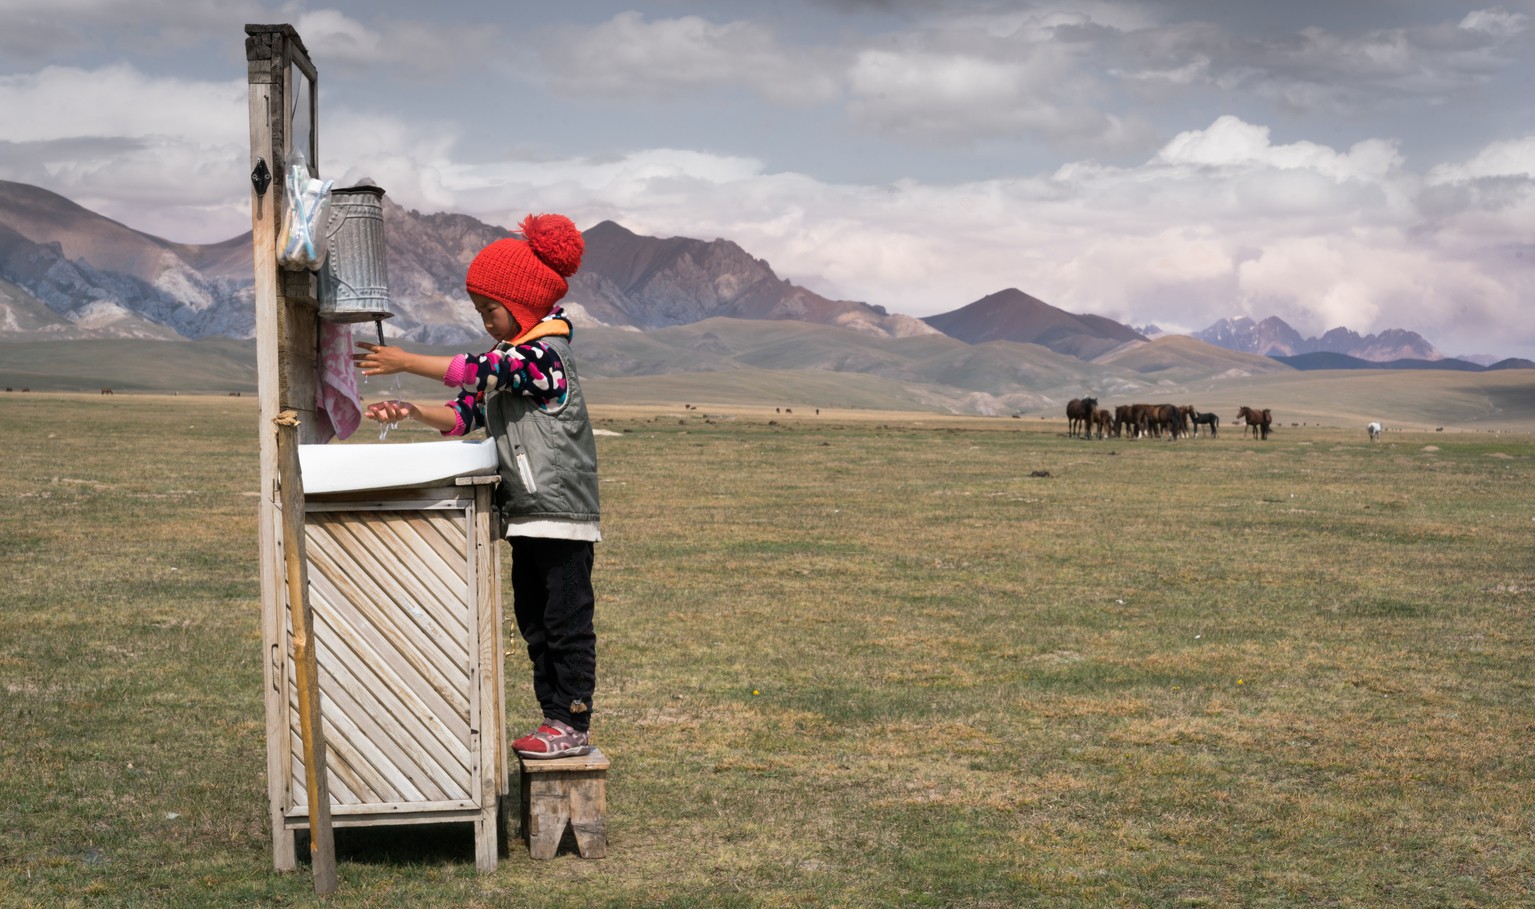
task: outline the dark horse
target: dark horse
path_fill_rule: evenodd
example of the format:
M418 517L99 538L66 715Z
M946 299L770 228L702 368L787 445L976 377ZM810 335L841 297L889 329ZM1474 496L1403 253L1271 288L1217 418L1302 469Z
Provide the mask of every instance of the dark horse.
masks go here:
M1075 436L1080 425L1082 437L1088 438L1091 434L1093 416L1098 403L1096 398L1089 397L1082 399L1073 399L1067 404L1068 427L1068 437Z
M1149 413L1149 417L1155 428L1154 433L1159 435L1161 431L1165 431L1169 440L1177 440L1183 433L1183 415L1176 405L1168 404L1153 405Z
M1217 437L1220 419L1215 412L1206 412L1202 413L1192 409L1189 415L1192 425L1192 434L1197 438L1199 425L1204 425L1208 428L1210 437Z
M1271 430L1272 418L1271 411L1267 409L1260 410L1244 406L1239 409L1237 418L1246 422L1247 427L1251 429L1256 438L1261 430L1261 439L1266 440Z

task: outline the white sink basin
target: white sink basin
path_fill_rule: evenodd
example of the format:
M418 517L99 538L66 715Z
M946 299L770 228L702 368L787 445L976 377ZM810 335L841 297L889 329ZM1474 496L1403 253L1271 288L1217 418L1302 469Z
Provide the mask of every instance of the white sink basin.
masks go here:
M305 494L315 494L428 485L462 476L494 474L498 466L493 439L477 439L395 444L299 445L300 467Z

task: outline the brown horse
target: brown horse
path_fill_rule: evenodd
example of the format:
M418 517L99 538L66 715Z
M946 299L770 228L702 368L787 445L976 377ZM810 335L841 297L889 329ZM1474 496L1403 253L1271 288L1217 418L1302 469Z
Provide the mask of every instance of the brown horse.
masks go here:
M1170 404L1160 404L1153 407L1150 415L1158 432L1166 432L1170 440L1177 440L1183 433L1183 416L1178 407Z
M1247 428L1252 431L1254 438L1258 438L1261 431L1261 439L1266 440L1271 430L1272 422L1272 415L1271 410L1265 409L1261 410L1245 406L1241 406L1236 419L1245 421ZM1244 438L1247 433L1244 429Z
M1128 405L1120 405L1115 408L1112 427L1112 435L1117 438L1122 436L1125 426L1131 426L1133 435L1132 407Z
M1097 399L1092 397L1070 400L1066 408L1068 419L1068 437L1076 436L1080 427L1082 437L1086 438L1090 437L1092 416L1097 407Z
M1139 438L1144 436L1154 428L1151 413L1155 405L1140 403L1129 405L1128 423L1132 428L1132 438Z

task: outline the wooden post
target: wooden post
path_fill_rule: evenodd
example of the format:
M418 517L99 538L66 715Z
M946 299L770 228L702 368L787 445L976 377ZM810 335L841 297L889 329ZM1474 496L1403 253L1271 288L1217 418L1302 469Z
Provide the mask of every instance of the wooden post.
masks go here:
M479 872L495 871L502 841L503 799L509 785L506 760L505 737L502 733L505 711L504 704L502 623L496 538L491 534L493 477L459 478L459 485L475 485L475 526L472 531L471 572L478 606L478 695L471 710L472 727L478 730L474 749L482 803L480 816L476 822L476 862Z
M304 499L297 440L297 414L286 410L276 420L280 467L282 534L287 589L291 619L295 671L308 806L311 859L316 895L329 895L337 890L337 872L331 816L326 751L321 714L317 659L313 644L313 615L310 607L304 539Z
M312 169L318 165L317 75L298 34L290 25L246 25L246 31L254 278L254 315L257 350L259 417L258 445L260 464L259 533L267 738L271 742L288 735L290 719L287 691L288 660L284 627L282 555L276 488L278 462L277 437L270 427L281 411L291 409L303 416L315 412L313 358L317 344L313 301L305 299L278 265L276 243L285 188L284 173L292 151L303 151ZM282 809L293 773L288 749L268 749L267 770L274 867L279 871L296 870L295 834L287 829ZM308 109L308 133L295 138L292 107L299 96ZM298 430L301 436L312 433L318 421L309 418ZM264 185L254 177L264 171L269 177Z

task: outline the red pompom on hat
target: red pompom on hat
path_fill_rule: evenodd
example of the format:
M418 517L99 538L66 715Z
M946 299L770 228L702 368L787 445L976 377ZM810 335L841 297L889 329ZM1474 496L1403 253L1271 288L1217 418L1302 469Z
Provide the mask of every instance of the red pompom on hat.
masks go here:
M496 241L482 250L470 264L466 278L466 290L498 301L507 308L523 333L541 320L568 291L567 278L578 270L584 250L584 238L569 218L555 214L528 215L519 226L524 239L508 238Z

